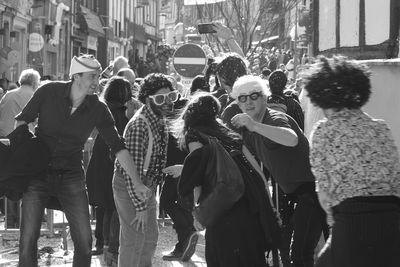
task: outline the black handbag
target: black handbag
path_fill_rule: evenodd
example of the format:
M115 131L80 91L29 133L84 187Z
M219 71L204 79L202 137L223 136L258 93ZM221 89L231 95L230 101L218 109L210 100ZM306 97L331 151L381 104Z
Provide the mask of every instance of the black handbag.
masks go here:
M210 150L207 167L205 172L207 184L202 187L202 191L199 200L200 203L195 208L193 212L194 217L205 227L209 226L216 222L224 213L231 209L236 202L243 196L245 188L244 182L239 168L227 150L220 143L217 138L200 133L200 135L209 145Z

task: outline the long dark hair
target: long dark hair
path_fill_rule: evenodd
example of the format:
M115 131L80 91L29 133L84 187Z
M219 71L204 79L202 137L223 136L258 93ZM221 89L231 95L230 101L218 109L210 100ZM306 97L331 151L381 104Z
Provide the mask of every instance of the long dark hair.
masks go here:
M180 115L172 124L171 130L177 139L180 148L187 150L186 137L187 133L191 130L201 132L207 135L215 137L224 144L229 145L234 145L238 143L240 139L239 135L225 126L217 117L219 113L221 106L217 98L209 93L201 92L193 95L190 100L182 111Z

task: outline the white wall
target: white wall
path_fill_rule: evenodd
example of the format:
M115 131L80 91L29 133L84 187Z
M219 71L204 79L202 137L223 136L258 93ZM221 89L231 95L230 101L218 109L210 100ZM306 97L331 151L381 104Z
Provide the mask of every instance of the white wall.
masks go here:
M398 149L400 150L400 59L393 60L374 60L360 61L364 62L369 66L372 73L371 80L372 93L369 101L365 106L364 110L373 117L380 119L384 119L390 127Z
M336 47L336 1L328 0L321 0L319 6L319 42L318 46L320 51L321 51Z

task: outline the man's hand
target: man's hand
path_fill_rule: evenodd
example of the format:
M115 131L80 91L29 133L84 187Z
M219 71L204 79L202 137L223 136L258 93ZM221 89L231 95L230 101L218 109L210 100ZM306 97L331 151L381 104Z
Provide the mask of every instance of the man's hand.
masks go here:
M170 166L163 169L162 172L173 177L173 178L177 178L181 175L183 167L183 165L179 164L171 166Z
M234 38L234 37L231 30L227 27L221 23L219 22L213 22L214 26L213 27L216 32L215 35L218 37L222 38L226 40Z
M147 222L147 218L148 218L147 214L147 210L143 210L143 211L136 212L136 215L134 219L130 224L133 225L136 223L136 231L137 231L141 230L143 234L144 233Z
M134 184L135 190L135 191L140 199L143 201L145 201L151 197L152 195L152 191L142 183L137 183L139 184Z
M249 131L253 132L255 128L255 122L248 114L244 113L240 113L240 114L235 115L231 120L232 125L238 128L242 127L246 127Z
M205 229L203 225L201 225L201 224L194 216L193 220L194 218L194 222L193 225L197 232L198 231L203 231Z

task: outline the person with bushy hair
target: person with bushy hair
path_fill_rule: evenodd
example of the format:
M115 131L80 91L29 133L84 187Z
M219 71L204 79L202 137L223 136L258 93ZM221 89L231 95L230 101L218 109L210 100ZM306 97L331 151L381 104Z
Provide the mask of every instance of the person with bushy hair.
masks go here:
M173 111L173 103L178 100L178 94L165 74L153 73L148 75L142 80L138 98L144 104L129 121L124 131L124 139L129 152L132 156L134 162L137 167L138 179L151 189L151 197L145 201L137 197L136 189L130 178L121 167L118 161L116 161L113 182L114 198L120 221L120 246L118 260L119 266L151 266L153 257L156 249L158 237L158 229L156 211L156 202L155 195L157 186L162 182L163 176L162 171L166 166L168 135L166 116Z
M313 254L321 235L325 220L324 213L318 201L316 190L315 178L312 174L309 159L309 142L294 119L287 114L268 108L266 100L269 93L265 80L258 76L246 75L238 79L233 86L231 96L236 99L239 106L243 113L235 115L232 119L233 126L242 129L243 142L249 149L262 163L285 194L289 196L295 204L293 216L293 230L290 254L292 266L313 266L314 261Z
M206 171L209 160L212 155L210 142L209 144L204 135L216 138L232 159L240 171L244 184L244 194L231 206L226 206L223 212L216 214L214 220L207 225L205 254L207 266L228 266L232 267L253 266L267 266L265 255L266 251L277 247L279 240L279 223L273 210L264 179L253 166L242 151L242 143L239 135L223 125L218 118L220 107L219 101L209 93L198 93L191 98L173 128L178 140L180 147L190 152L185 160L178 186L178 192L180 196L180 203L195 214L197 207L201 209L206 202L211 206L225 205L223 200L228 191L227 186L217 186L212 176ZM194 224L197 230L203 230L204 228L195 215ZM217 198L210 198L211 194Z
M318 193L321 204L331 220L332 232L318 259L316 266L365 267L374 266L383 266L392 267L400 265L398 254L400 250L400 167L399 154L388 126L383 120L373 119L361 109L369 100L371 93L370 74L367 67L355 61L342 56L336 56L329 58L321 56L311 69L310 73L306 80L305 88L312 103L322 109L326 117L314 129L311 135L311 151L310 155L312 170L318 182Z

